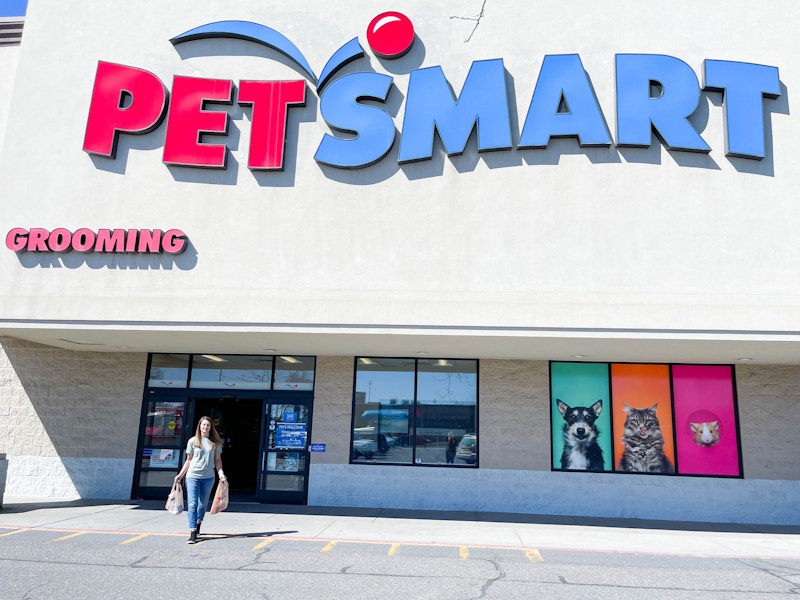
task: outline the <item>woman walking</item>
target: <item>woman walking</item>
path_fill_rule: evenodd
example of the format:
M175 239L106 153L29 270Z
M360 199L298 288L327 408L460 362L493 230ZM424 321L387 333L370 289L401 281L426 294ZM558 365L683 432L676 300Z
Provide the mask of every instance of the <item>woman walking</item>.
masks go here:
M196 544L214 481L214 469L217 469L220 481L226 481L221 459L222 441L209 416L203 416L198 423L195 435L188 441L186 452L186 461L175 479L176 484L186 475L187 505L187 512L190 534L187 544Z

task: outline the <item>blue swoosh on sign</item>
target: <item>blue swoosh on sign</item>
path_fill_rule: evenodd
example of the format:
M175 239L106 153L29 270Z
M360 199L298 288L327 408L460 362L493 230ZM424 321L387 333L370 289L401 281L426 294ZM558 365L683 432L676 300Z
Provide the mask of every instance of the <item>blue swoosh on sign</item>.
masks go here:
M171 44L176 45L186 42L201 39L226 38L240 39L257 43L272 48L294 61L311 80L316 84L316 76L302 53L288 38L279 32L267 26L248 21L229 20L210 23L194 28L170 39Z

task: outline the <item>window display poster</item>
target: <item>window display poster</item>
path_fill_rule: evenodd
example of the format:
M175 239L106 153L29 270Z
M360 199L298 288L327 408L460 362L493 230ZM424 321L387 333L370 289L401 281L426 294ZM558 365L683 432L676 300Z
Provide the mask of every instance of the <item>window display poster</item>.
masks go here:
M554 362L550 364L551 372L551 399L552 459L554 469L608 471L613 469L609 367L608 363L588 363Z
M669 366L664 364L611 364L611 386L613 397L613 419L615 463L617 471L671 473L675 472L675 458Z
M300 463L299 454L296 452L268 452L267 469L271 471L292 472L298 472Z
M275 446L282 448L305 448L307 439L306 424L302 423L295 424L293 423L277 423L276 430Z
M731 366L673 365L672 372L678 465L682 474L729 476L741 476L738 434L733 383L733 372Z
M149 449L150 453L150 462L149 467L154 468L172 469L178 467L180 450L176 449Z

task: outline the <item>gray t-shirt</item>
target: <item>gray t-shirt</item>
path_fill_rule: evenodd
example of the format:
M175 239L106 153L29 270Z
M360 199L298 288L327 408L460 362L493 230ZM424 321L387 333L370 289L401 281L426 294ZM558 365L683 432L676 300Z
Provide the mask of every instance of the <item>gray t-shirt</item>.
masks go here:
M214 459L217 454L221 454L222 450L221 446L214 447L207 437L203 437L201 442L202 446L199 448L194 446L194 436L187 443L186 454L191 457L190 467L186 474L186 477L201 479L214 478Z

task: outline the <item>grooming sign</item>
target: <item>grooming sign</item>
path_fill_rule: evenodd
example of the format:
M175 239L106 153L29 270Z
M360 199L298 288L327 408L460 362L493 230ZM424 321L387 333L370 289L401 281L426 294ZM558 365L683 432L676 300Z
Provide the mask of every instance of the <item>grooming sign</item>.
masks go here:
M178 229L163 230L159 229L100 229L96 231L86 228L82 228L72 231L65 228L56 228L51 231L43 228L13 228L6 234L6 248L18 253L28 252L41 253L75 251L81 253L169 254L176 255L183 253L186 249L188 240L184 232Z
M299 48L282 33L266 25L243 21L222 21L196 27L169 40L175 45L229 37L266 46L280 53L302 77L291 80L234 80L177 76L167 83L141 67L99 61L88 111L83 151L114 159L120 135L146 134L167 123L162 160L167 165L225 169L229 148L226 142L229 118L224 105L236 103L253 111L247 163L250 170L283 170L289 110L305 105L310 86L319 98L319 113L332 132L323 134L313 158L321 165L344 169L362 169L382 161L396 145L399 164L433 159L434 136L438 135L448 156L462 154L474 130L479 152L546 148L552 138L576 138L582 147L650 147L653 130L669 150L708 153L712 150L689 119L698 107L703 91L723 94L726 156L757 160L765 158L765 98L776 99L781 93L778 67L723 60L703 60L701 84L695 71L678 57L654 54L619 54L615 57L616 141L612 140L606 117L594 93L592 81L578 54L545 55L519 133L512 131L513 113L509 101L510 80L502 58L473 61L460 92L454 92L441 66L419 68L409 73L401 131L385 107L395 81L392 76L367 70L340 72L345 65L356 65L368 55L356 36L336 50L317 76ZM385 62L402 57L413 47L416 37L412 21L403 13L387 12L377 15L368 26L366 40L372 53Z

